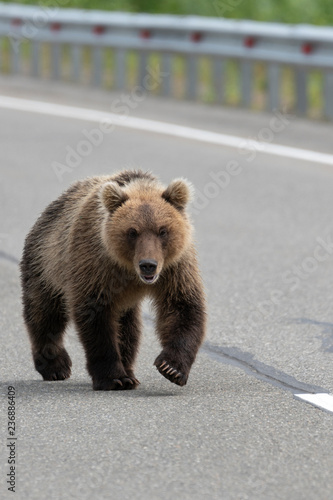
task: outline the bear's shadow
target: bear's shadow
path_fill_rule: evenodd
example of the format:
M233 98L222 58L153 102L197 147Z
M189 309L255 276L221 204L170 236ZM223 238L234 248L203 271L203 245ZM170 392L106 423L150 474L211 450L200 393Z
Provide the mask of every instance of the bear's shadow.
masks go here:
M158 388L155 390L145 387L141 384L138 389L134 390L102 391L93 391L91 382L81 382L73 380L59 381L46 381L33 379L17 380L11 380L3 381L4 388L12 386L16 389L16 395L17 399L21 398L28 399L43 395L48 396L52 394L60 394L63 396L77 394L84 394L85 398L90 395L95 398L116 397L169 397L181 395L181 388L162 389Z

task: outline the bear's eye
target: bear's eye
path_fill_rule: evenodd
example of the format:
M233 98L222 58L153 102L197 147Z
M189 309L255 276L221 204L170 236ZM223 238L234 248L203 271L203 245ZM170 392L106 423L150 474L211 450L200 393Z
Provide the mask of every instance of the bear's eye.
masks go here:
M162 237L166 237L168 233L167 229L163 227L161 228L160 228L159 232L159 236Z
M137 233L136 229L132 228L130 230L129 228L128 234L129 238L133 240L134 239L138 236L138 231Z

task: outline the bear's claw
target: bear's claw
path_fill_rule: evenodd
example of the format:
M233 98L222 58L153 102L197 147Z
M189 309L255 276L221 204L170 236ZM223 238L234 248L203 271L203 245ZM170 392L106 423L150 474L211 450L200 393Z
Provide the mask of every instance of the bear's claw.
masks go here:
M44 377L44 380L47 381L52 381L65 380L70 377L68 376L71 375L66 372L56 372Z
M173 383L180 386L184 386L187 382L187 376L175 368L171 366L164 360L159 366L155 361L155 365L158 371L166 378Z
M112 390L129 390L134 389L141 383L134 377L130 377L126 376L128 377L123 377L115 379L98 380L94 381L93 386L93 390L105 390L103 391Z

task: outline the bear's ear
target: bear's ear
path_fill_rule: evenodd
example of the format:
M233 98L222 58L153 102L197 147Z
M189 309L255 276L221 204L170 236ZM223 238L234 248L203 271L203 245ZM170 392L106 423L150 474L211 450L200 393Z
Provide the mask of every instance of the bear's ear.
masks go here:
M112 212L122 205L129 197L123 190L116 182L109 182L102 186L100 197L103 204L109 212Z
M190 200L192 196L193 189L191 184L187 181L183 179L176 179L172 181L162 194L162 198L163 198L168 202L173 205L179 210L184 209L187 204Z

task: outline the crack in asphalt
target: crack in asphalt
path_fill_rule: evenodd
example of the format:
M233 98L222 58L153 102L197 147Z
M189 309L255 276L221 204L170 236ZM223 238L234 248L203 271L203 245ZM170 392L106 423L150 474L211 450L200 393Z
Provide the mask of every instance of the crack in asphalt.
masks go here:
M308 393L312 394L321 393L328 393L328 391L318 386L311 385L301 382L289 375L255 359L251 353L245 352L236 347L221 347L206 341L201 348L200 350L216 361L226 364L236 366L244 371L248 374L260 380L293 393Z

